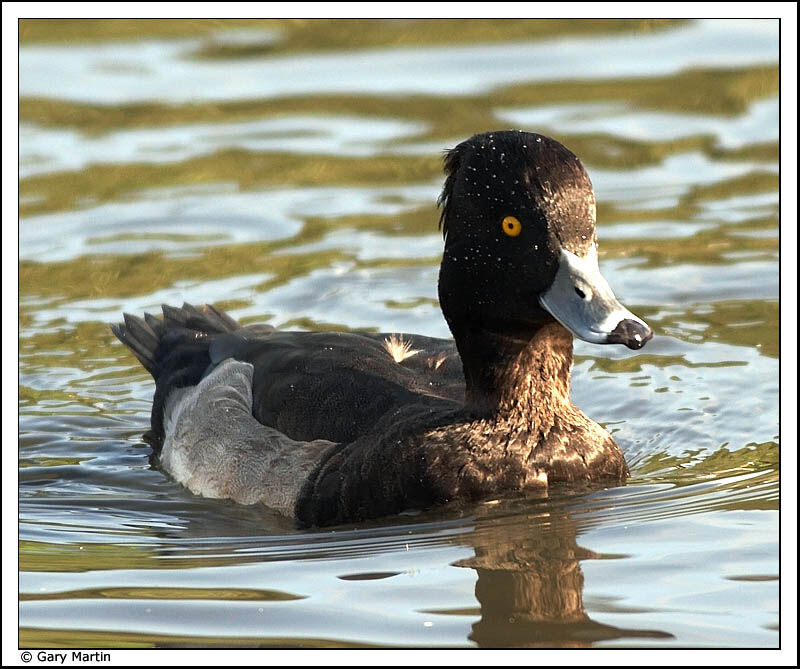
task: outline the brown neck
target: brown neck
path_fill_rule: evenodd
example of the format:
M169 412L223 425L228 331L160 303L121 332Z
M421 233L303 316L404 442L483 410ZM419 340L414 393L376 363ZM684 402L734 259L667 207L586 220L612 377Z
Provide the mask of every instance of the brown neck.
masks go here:
M483 414L488 414L497 420L515 422L532 426L542 426L564 405L569 405L570 377L573 357L572 352L573 342L572 335L560 324L552 322L542 326L531 336L519 338L482 331L469 331L457 339L465 374L467 407Z

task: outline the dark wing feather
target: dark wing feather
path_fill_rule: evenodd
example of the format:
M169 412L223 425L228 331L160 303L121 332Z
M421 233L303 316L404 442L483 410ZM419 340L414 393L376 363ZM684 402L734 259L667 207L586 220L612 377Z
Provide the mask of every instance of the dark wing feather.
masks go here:
M157 449L163 440L163 415L165 400L174 389L196 384L213 366L230 357L254 364L254 416L262 423L280 430L295 440L325 439L340 442L350 442L370 431L381 418L411 403L441 407L443 398L456 407L463 403L464 385L460 361L452 341L407 334L398 335L418 353L397 362L386 346L392 335L347 333L282 332L266 325L241 326L223 311L207 306L199 309L185 303L181 308L164 305L162 320L145 313L144 319L126 315L124 324L112 326L115 335L129 348L156 380L150 439Z

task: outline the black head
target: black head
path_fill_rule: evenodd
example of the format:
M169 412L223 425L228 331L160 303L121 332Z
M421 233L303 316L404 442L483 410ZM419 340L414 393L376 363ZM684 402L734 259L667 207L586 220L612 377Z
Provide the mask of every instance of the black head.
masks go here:
M445 154L446 181L439 201L442 206L441 225L446 241L438 283L441 307L456 340L465 328L523 337L556 318L578 337L599 343L623 343L637 349L653 335L646 325L621 306L600 274L596 263L595 200L591 182L580 160L556 140L537 134L519 131L497 131L473 136ZM624 321L632 321L627 327L617 327Z

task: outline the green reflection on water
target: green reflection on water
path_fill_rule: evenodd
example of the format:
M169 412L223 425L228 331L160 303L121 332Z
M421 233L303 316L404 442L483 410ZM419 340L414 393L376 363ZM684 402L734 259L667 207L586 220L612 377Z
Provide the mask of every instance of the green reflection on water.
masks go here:
M636 465L636 477L653 481L662 480L677 484L692 484L706 476L722 478L742 473L754 472L773 471L776 477L779 463L779 446L775 441L756 444L749 444L740 449L730 450L723 446L711 453L705 454L702 449L693 451L688 449L682 456L677 456L660 453L652 455Z
M688 340L687 333L682 324L689 322L705 326L701 334L703 341L713 340L732 345L755 348L763 355L775 358L779 357L779 324L780 306L777 300L724 300L708 304L691 305L677 313L662 317L658 321L660 331L668 328L671 335Z
M64 599L104 599L195 600L257 601L261 602L301 600L306 597L276 590L265 589L164 587L152 586L150 587L114 587L61 591L53 593L20 593L20 601L48 601Z
M349 643L343 640L319 638L285 637L237 637L224 636L212 637L183 634L179 636L147 633L109 632L89 630L49 629L21 627L19 635L20 648L106 648L110 649L143 648L307 648L392 648L392 644Z
M777 66L764 65L738 68L695 69L662 76L597 80L524 83L498 88L487 94L461 96L455 101L450 96L418 95L403 97L371 95L314 95L173 105L154 103L96 105L34 97L21 98L19 108L20 121L46 126L74 128L91 135L129 127L159 127L178 124L211 122L218 123L309 114L321 117L350 115L413 119L425 122L430 129L416 136L413 140L458 139L504 124L496 119L495 110L502 108L574 103L622 103L629 108L731 116L745 111L752 102L777 95L779 82ZM644 151L638 142L600 135L592 141L578 138L567 142L587 163L601 165L612 159L615 164L641 164L663 158L667 147L686 149L714 146L713 138L703 136L654 144ZM725 151L715 149L721 154L746 155L746 145L740 149ZM756 154L772 151L773 144L759 145Z
M89 543L82 545L68 543L58 544L37 541L21 540L19 544L19 570L28 572L45 571L81 572L99 569L134 569L164 567L155 563L157 557L154 551L143 547L120 544Z
M268 277L257 287L263 290L286 283L289 279L303 276L314 270L351 257L350 253L336 249L304 253L282 254L273 252L287 243L257 243L255 244L205 248L196 256L176 259L159 252L122 256L90 256L62 262L40 263L26 261L20 262L20 282L26 294L38 296L56 296L64 298L112 296L120 297L146 294L179 281L189 281L268 272Z
M379 46L417 46L429 44L509 41L523 39L551 38L555 35L572 35L624 32L647 32L686 24L686 20L666 19L514 19L191 19L185 20L127 19L21 19L19 29L20 43L74 43L78 42L170 38L205 37L218 34L224 37L224 31L247 29L265 31L263 39L258 41L258 33L244 43L233 40L208 43L196 54L200 57L217 58L250 57L284 52L288 53Z
M236 183L242 189L253 189L276 185L314 186L325 185L390 184L412 183L428 180L441 173L440 156L374 156L368 160L339 156L313 155L296 155L288 153L261 153L232 149L175 163L165 164L131 164L94 165L80 171L43 174L20 180L20 216L27 216L40 213L77 209L87 205L119 200L146 189L213 183L222 181Z
M153 570L203 568L207 567L240 565L261 560L260 556L221 555L218 547L211 549L207 555L200 548L190 553L192 557L165 557L158 547L137 546L124 543L51 543L39 541L21 540L19 544L19 570L26 572L59 572L74 573L101 570L132 569ZM292 599L297 599L300 595L288 595Z

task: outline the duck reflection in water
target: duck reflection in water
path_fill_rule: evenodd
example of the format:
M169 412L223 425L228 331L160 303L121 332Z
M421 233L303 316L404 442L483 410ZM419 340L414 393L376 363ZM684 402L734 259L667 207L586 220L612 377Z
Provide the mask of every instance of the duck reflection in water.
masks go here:
M546 508L538 513L508 516L508 522L497 522L497 509L492 509L492 519L479 523L475 532L465 536L474 549L475 556L458 562L456 566L475 569L478 576L474 592L480 605L480 620L473 624L469 638L483 648L581 648L592 647L596 642L632 638L660 640L674 638L671 634L662 631L627 629L604 624L591 619L585 609L583 599L584 576L580 563L585 560L609 558L577 545L577 524L567 511L545 502Z
M406 587L398 578L405 572L398 561L408 564L408 553L397 556L397 537L407 539L413 565L415 551L423 550L413 537L423 538L426 546L454 545L462 547L474 555L453 563L454 568L474 570L477 575L474 591L477 606L450 610L431 607L424 612L436 616L468 616L477 618L462 643L474 642L480 648L589 648L600 642L619 640L627 646L632 640L643 645L674 638L671 634L658 630L623 628L592 620L584 604L584 577L581 561L623 559L628 556L596 553L577 544L582 528L570 508L589 491L575 488L564 494L542 494L541 499L519 498L486 503L469 509L444 508L425 513L410 524L398 524L397 520L378 522L367 529L362 525L338 527L333 536L324 531L297 535L290 522L262 506L218 505L198 499L195 513L188 514L189 524L178 529L166 526L154 530L166 545L191 539L191 554L205 567L212 560L216 566L239 567L292 559L298 554L309 557L339 558L337 578L345 582L384 581L386 596L391 599L393 590ZM302 590L292 591L289 584L271 579L267 570L257 585L279 595L280 602L305 599ZM266 619L261 640L255 647L275 647L275 628ZM368 568L354 573L350 558L371 555ZM306 639L280 636L280 646L302 646ZM639 613L643 611L616 604L613 613ZM272 529L269 537L257 536L267 522ZM224 542L226 555L221 555L220 541ZM176 558L172 548L164 556ZM357 598L357 588L348 593ZM452 534L453 524L461 531Z

